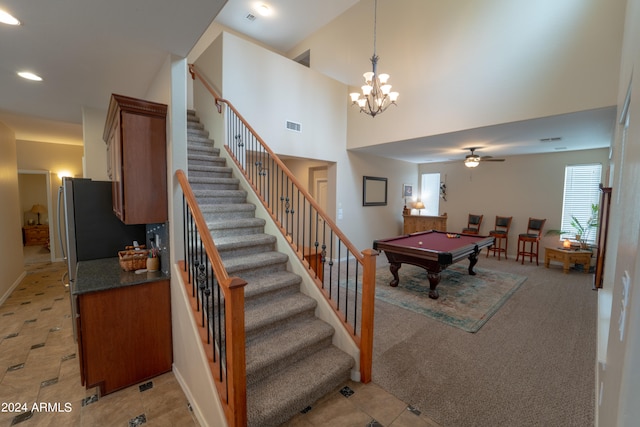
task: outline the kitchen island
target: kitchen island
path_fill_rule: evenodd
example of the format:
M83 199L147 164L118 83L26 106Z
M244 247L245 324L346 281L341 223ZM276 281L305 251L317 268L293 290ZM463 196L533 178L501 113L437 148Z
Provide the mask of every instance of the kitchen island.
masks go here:
M171 370L172 360L172 344L169 276L160 271L138 273L122 271L117 257L78 262L77 278L72 290L72 299L77 305L77 316L75 320L77 324L79 357L82 384L88 388L99 387L102 396L154 377Z

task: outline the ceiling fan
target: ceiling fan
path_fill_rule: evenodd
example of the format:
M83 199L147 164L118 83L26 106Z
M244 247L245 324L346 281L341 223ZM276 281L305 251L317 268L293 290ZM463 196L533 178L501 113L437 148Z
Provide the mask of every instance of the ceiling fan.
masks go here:
M495 158L491 156L482 156L476 155L474 151L483 147L469 147L471 148L466 148L472 152L465 157L464 163L466 167L473 168L477 167L481 161L483 162L487 161L502 162L506 160L502 158Z

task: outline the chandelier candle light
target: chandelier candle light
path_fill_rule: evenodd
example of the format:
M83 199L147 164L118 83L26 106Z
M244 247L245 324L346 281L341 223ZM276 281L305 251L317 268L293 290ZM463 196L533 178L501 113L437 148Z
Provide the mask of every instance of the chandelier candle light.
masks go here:
M378 74L377 69L377 65L379 57L376 54L376 32L377 10L377 0L375 0L374 7L374 34L373 55L371 58L372 68L372 72L367 72L363 74L366 84L361 87L362 94L354 92L350 94L352 105L356 104L360 107L360 111L374 117L378 114L383 112L391 105L397 105L398 92L391 92L391 85L386 83L390 76L387 74Z

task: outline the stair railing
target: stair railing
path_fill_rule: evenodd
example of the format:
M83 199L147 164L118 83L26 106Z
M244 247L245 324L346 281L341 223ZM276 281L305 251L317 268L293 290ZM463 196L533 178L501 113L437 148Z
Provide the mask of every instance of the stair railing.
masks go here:
M176 176L183 193L183 214L184 260L180 264L184 281L209 365L229 426L247 426L246 371L244 309L244 288L246 281L236 277L229 278L184 171L178 169Z
M252 188L321 291L360 350L360 380L367 384L371 379L373 344L373 324L374 314L376 251L368 248L360 253L339 228L295 177L281 160L266 144L229 101L221 98L194 65L190 63L189 68L192 78L199 80L214 98L218 113L225 113L226 121L225 148Z

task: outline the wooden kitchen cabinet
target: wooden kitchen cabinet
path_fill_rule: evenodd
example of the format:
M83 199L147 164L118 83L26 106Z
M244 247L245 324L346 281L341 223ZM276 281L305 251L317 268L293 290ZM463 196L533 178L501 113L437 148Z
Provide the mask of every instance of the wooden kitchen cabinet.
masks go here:
M103 136L107 145L108 173L113 185L113 212L126 224L166 223L168 216L167 185L166 124L167 105L113 94L109 106Z
M447 217L446 213L441 216L433 216L411 215L403 215L404 223L403 234L409 234L421 231L433 230L446 231L446 226Z
M88 388L99 386L101 396L141 382L172 370L172 346L169 280L160 280L141 284L119 287L78 295L78 344L82 383Z

